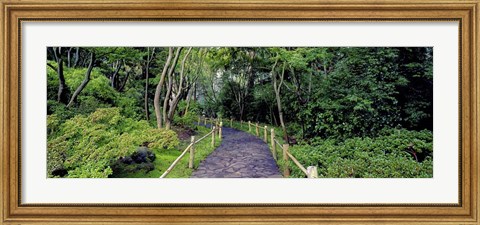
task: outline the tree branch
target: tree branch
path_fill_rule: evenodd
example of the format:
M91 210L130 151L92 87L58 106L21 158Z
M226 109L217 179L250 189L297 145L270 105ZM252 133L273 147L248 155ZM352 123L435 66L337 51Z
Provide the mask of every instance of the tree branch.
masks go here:
M48 66L52 69L56 71L58 69L52 65L53 64L47 63L47 67Z
M69 103L68 102L67 107L70 107L76 99L80 93L86 86L89 82L91 73L94 66L95 56L94 52L93 51L90 55L90 62L87 70L84 79L80 85L76 90L72 96Z

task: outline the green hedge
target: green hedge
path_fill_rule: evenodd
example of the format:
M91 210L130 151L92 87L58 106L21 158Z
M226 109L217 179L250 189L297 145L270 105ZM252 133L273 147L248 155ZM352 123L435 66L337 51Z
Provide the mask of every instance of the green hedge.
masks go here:
M402 129L382 131L382 135L375 138L355 138L347 139L342 142L338 142L334 140L316 140L311 144L295 145L290 147L290 151L305 167L310 166L318 166L319 177L334 178L424 178L433 177L433 139L431 131L410 131ZM304 177L304 174L291 162L292 177Z

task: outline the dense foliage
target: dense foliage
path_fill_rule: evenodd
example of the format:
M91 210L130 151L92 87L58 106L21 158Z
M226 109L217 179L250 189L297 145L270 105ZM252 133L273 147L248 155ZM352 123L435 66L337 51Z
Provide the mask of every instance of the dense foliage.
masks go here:
M433 169L432 156L433 158L432 136L431 132L426 130L422 131L409 131L402 129L393 131L383 132L386 134L373 138L360 138L358 137L346 139L341 142L337 142L331 139L323 140L318 139L309 145L299 145L293 146L290 150L296 157L307 165L313 165L317 166L320 177L338 178L349 177L362 177L366 178L387 177L403 178L414 177L431 177ZM304 176L301 171L294 166L290 166L293 170L291 175L300 177Z
M175 148L179 143L176 133L170 130L156 129L152 128L146 121L136 121L130 118L126 118L120 114L119 108L101 108L86 116L82 115L78 115L60 124L58 118L55 114L48 116L48 134L49 138L48 147L48 172L52 175L60 175L64 171L63 173L67 173L67 177L107 177L113 173L110 167L118 158L133 154L137 148L147 141L148 147L154 150Z
M235 48L227 54L235 63L223 61L226 76L220 98L223 106L218 110L226 117L233 117L239 120L248 120L285 127L284 139L292 145L292 154L297 155L302 164L318 166L321 177L433 177L433 133L433 91L432 48L418 48ZM245 97L246 112L239 113L240 102L234 92L229 90L234 86L238 89L243 83L245 89L253 90ZM230 73L248 73L248 65L254 68L252 74L246 78L248 82L231 78ZM301 177L306 176L293 164L289 167L295 170L292 176ZM243 67L238 67L238 51L243 52ZM281 117L279 104L282 108L284 125ZM276 95L275 82L280 90Z
M213 47L206 48L180 47L101 47L93 48L71 47L49 47L47 57L48 177L124 177L155 176L159 173L160 161L170 154L176 155L183 142L188 142L189 136L202 131L194 124L200 116L258 122L278 127L277 136L291 145L291 152L305 165L318 166L321 177L433 177L433 171L433 49L429 47ZM134 156L140 147L145 147L156 156L147 167L157 172L141 172L118 167L119 160ZM299 177L304 176L295 168L292 175Z

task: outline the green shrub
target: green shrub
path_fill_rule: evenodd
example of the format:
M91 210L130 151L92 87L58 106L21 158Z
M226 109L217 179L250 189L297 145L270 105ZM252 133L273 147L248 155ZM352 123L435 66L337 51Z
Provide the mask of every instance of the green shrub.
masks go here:
M382 136L374 138L351 138L341 142L332 139L324 140L316 140L311 145L305 144L292 146L290 149L291 153L305 166L318 166L319 177L339 178L344 177L367 178L398 178L429 177L433 177L433 153L432 132L427 130L423 131L410 131L402 129L384 130ZM291 162L292 176L297 177L304 177L304 174Z
M131 88L129 89L128 89L124 92L118 95L115 101L115 106L120 108L121 110L122 115L129 115L130 118L139 119L145 119L143 105L144 95L136 90L132 88ZM140 102L141 106L138 105ZM152 108L154 107L149 107Z
M187 104L186 101L181 100L183 101L180 101L177 107L177 111L183 113L181 114L183 115L175 114L174 119L174 125L181 126L181 127L194 129L195 128L195 124L193 123L197 122L198 118L199 108L198 104L192 101L191 101L189 106L188 111L186 114L184 113L186 109Z
M302 128L300 124L291 122L293 123L288 123L286 126L287 134L288 132L289 136L293 136L295 139L300 140L302 137ZM279 134L281 134L280 132Z
M195 126L195 124L193 123L197 122L198 118L199 117L193 114L189 113L183 116L175 115L174 120L174 124L185 128L194 128Z
M48 122L49 137L47 151L47 170L49 177L54 177L57 170L64 170L68 172L67 177L87 177L91 178L104 177L108 177L112 172L110 167L118 158L130 155L141 145L148 142L151 149L158 149L173 148L180 143L175 132L161 129L154 129L145 121L138 121L122 116L119 108L101 108L87 116L83 115L78 115L68 120L60 126L56 114L49 116L47 120Z

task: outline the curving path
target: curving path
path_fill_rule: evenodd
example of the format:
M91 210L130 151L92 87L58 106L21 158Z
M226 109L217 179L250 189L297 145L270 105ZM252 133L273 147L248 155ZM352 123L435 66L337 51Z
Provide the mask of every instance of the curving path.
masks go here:
M222 127L223 139L221 145L204 160L200 164L197 170L192 173L192 178L282 178L275 161L267 144L260 139L248 133L227 127Z

